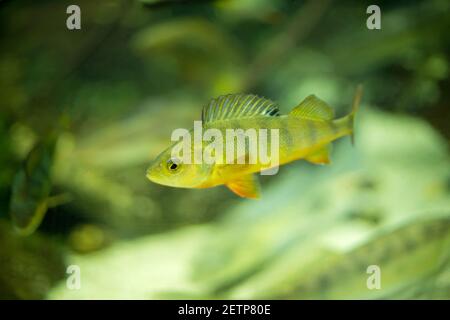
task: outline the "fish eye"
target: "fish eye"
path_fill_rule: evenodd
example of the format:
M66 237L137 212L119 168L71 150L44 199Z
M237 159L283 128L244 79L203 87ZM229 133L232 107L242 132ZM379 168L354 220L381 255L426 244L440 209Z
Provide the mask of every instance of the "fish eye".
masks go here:
M178 170L181 164L179 160L174 158L172 158L167 161L167 167L169 170L170 171L174 172Z

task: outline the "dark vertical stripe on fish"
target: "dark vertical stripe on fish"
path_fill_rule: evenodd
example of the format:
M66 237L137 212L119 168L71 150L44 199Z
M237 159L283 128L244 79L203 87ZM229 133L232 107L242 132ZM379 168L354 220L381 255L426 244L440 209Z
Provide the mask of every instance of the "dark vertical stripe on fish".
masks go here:
M339 131L339 127L334 121L330 121L329 123L332 134L334 136L338 135Z
M285 145L286 151L289 155L290 152L292 152L294 143L292 134L291 134L289 130L283 129L282 130L280 133L281 138Z
M317 138L317 127L315 122L313 121L308 120L306 121L308 130L307 129L308 134L307 134L309 141L309 145L312 146L316 144Z

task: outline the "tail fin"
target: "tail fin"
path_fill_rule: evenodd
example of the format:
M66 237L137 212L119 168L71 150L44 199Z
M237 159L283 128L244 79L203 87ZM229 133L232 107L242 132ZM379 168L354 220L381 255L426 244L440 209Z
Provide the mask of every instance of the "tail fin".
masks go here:
M348 114L351 131L351 135L350 136L352 145L354 145L354 121L355 115L359 108L359 106L361 99L363 90L362 89L362 84L358 85L354 96L352 105L352 109L349 115Z

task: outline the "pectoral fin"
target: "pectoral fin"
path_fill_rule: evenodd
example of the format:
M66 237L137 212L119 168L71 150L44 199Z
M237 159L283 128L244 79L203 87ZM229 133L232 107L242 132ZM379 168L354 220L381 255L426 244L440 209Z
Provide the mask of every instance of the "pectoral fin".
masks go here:
M305 160L315 164L329 164L330 162L329 154L330 152L330 145L326 146L305 157Z
M260 186L258 181L255 175L246 175L237 179L230 181L225 185L236 194L241 197L247 198L256 199L260 197Z

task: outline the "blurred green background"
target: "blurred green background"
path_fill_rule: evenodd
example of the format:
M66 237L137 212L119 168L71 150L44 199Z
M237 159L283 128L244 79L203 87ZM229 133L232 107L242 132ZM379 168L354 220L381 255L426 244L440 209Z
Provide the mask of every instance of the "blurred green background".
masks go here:
M74 1L0 1L0 299L98 299L113 298L162 299L179 298L394 299L407 298L450 299L450 166L448 148L450 116L449 54L450 4L447 0L415 1L376 1L381 8L381 30L367 30L367 1L232 0L228 1L94 1L76 0L81 9L81 30L66 29L66 8ZM348 111L356 84L364 84L364 95L356 126L355 147L345 138L335 142L330 166L315 166L301 160L282 167L277 176L262 177L262 200L255 201L238 198L224 187L198 190L163 187L149 182L144 175L148 163L169 144L173 128L190 128L209 99L222 94L243 92L262 95L278 102L284 114L309 94L316 94L343 115ZM20 235L12 223L11 208L28 218L48 196L54 197L38 229L28 236ZM379 265L381 272L381 290L371 290L366 287L369 265ZM66 284L70 264L81 269L81 288L73 291ZM31 170L34 181L23 180L25 170ZM17 194L32 183L27 197Z

